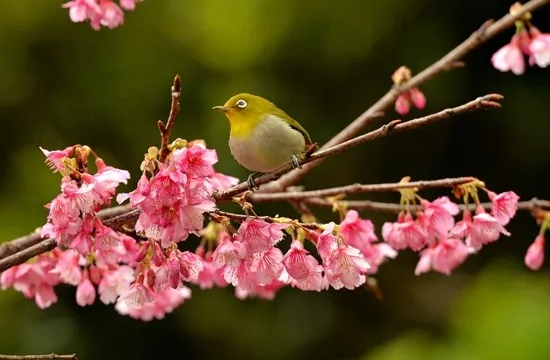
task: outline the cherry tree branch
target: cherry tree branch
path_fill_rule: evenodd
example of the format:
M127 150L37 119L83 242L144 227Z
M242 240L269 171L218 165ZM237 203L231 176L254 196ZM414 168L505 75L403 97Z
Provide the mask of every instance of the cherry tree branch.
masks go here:
M413 188L418 189L450 187L474 181L475 177L462 177L458 178L450 178L438 180L426 181L419 181L404 183L370 184L360 184L358 183L345 186L306 191L298 191L274 193L261 193L253 195L253 202L259 202L289 200L302 200L310 198L320 198L338 195L342 195L355 193L378 192L383 192L394 191L402 189L409 189ZM247 194L246 199L251 196Z
M161 137L161 146L159 160L160 162L164 162L170 153L169 146L171 132L180 109L181 80L179 75L176 75L174 79L173 85L171 89L171 95L172 99L170 112L165 126L161 120L158 121L157 125L159 129Z
M513 15L507 14L497 21L488 20L465 40L441 58L429 66L405 83L397 87L393 87L372 106L360 115L339 133L322 146L320 150L324 150L349 140L376 118L376 114L382 113L393 105L400 94L410 89L420 85L444 71L448 70L463 57L468 53L499 33L513 26L515 21L527 13L535 10L550 2L550 0L532 0L522 5L522 9ZM322 161L316 161L308 164L301 169L294 169L279 179L261 187L259 191L264 192L279 192L301 180L310 170L319 165Z
M398 213L404 208L400 205L402 204L381 202L366 200L341 200L337 201L349 209L393 213ZM532 211L538 209L550 209L550 200L541 200L534 198L527 201L520 201L518 204L518 211ZM334 202L329 200L316 197L318 198L311 198L300 200L309 205L324 207L333 207ZM492 204L489 202L485 202L480 204L483 208L487 210L491 209ZM413 206L409 209L414 212L420 209L420 206ZM466 205L460 203L459 208L462 210L466 209ZM471 203L470 208L473 208L475 205Z
M451 117L457 115L482 109L496 108L501 106L499 102L504 97L499 94L488 94L471 101L467 103L453 108L449 108L433 114L407 121L402 123L401 120L394 120L387 124L375 130L326 149L317 151L306 158L299 161L301 165L336 154L342 153L352 147L398 132L420 128L434 122L440 121ZM273 172L264 174L255 178L255 184L260 185L276 180L293 169L292 164L288 164ZM248 183L244 182L234 186L228 190L214 194L214 198L218 201L228 200L242 193L248 189ZM260 191L256 194L251 194L246 198L251 201L255 201L255 196L260 196Z
M0 354L0 360L78 360L76 354L64 355L53 354L35 355L6 355Z

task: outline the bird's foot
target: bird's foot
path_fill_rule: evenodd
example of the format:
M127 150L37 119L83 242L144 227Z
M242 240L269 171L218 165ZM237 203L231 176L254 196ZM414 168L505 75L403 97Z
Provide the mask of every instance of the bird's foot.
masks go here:
M291 159L291 163L294 169L298 168L302 168L301 167L298 157L296 155L292 155Z
M255 189L259 189L254 180L254 178L258 176L260 173L255 172L255 173L250 174L247 180L247 184L249 191L254 191Z

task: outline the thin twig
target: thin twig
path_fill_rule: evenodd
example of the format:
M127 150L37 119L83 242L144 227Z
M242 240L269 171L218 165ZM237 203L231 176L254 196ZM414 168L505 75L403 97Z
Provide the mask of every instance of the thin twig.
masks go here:
M446 109L436 113L402 123L400 120L395 120L375 130L324 150L317 151L307 158L300 160L300 164L305 164L322 158L341 153L350 148L381 137L398 132L420 128L430 123L446 119L459 114L483 109L500 107L499 101L503 99L503 96L499 94L490 94L478 98L467 103L453 108ZM288 164L273 172L264 174L255 179L255 183L259 185L278 179L279 177L293 169L292 164ZM247 183L243 182L225 191L214 194L214 198L218 201L227 200L242 193L248 189ZM255 195L260 195L261 192L247 196L250 201L254 201Z
M392 106L400 94L405 91L418 86L442 72L451 69L455 63L459 62L465 55L499 33L513 26L516 20L523 16L526 12L530 12L550 2L550 0L531 0L523 5L521 10L513 15L509 14L506 15L496 22L490 20L484 23L478 30L473 33L465 40L440 59L419 73L404 84L390 89L387 93L368 109L359 116L339 133L322 146L320 150L324 150L344 142L352 138L364 128L375 118L373 114L382 113ZM279 192L284 191L286 187L295 184L305 176L305 174L321 163L321 160L307 164L300 169L294 169L279 179L263 186L259 191L262 192Z
M393 213L399 213L402 209L401 204L393 203L379 202L367 200L342 200L339 202L350 209L369 211ZM550 209L550 200L541 200L534 198L527 201L522 201L518 203L518 210L523 211L531 211L542 208L546 209ZM301 200L310 205L322 207L332 207L334 202L320 198L309 198ZM485 202L480 204L483 208L487 210L491 209L492 203L488 202ZM421 208L418 206L411 206L409 209L414 212ZM460 203L459 208L462 210L466 209L466 205ZM475 207L470 204L470 208Z
M161 138L161 146L159 160L160 162L164 162L168 156L170 152L169 148L170 138L171 132L180 109L181 81L180 76L176 74L173 85L171 89L171 95L172 99L170 112L165 126L160 119L157 124L160 132Z
M240 222L253 218L257 219L262 220L269 223L292 223L308 229L319 229L321 224L315 223L304 223L288 219L288 221L281 221L282 219L278 217L262 216L250 216L243 214L238 214L217 210L208 213L211 217L215 218L219 216L227 218L233 221Z
M330 188L316 190L272 193L262 193L254 194L254 202L278 201L285 200L301 200L311 198L321 198L338 195L342 195L355 193L380 192L396 191L402 189L409 189L414 188L418 189L451 187L477 180L473 177L461 177L459 178L450 178L438 180L424 181L420 181L401 183L369 184L353 184L345 186Z
M60 355L51 353L53 354L35 355L6 355L0 354L0 360L78 360L76 354L64 355Z

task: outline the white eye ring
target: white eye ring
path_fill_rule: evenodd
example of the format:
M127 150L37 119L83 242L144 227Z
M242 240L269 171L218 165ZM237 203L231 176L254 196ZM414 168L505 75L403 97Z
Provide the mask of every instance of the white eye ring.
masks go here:
M238 100L236 104L237 106L238 107L242 109L246 107L247 106L247 102L246 101L241 99L242 100Z

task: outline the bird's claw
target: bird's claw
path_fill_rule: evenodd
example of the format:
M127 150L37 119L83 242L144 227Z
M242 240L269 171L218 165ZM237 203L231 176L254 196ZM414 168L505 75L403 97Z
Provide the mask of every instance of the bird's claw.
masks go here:
M256 184L254 180L254 177L257 176L257 173L254 173L250 174L247 180L247 184L249 191L254 191L255 189L259 189L259 188Z
M294 169L299 168L301 168L299 160L297 156L296 155L292 155L291 159L291 163Z

